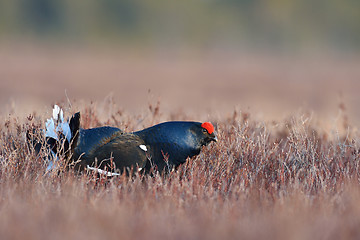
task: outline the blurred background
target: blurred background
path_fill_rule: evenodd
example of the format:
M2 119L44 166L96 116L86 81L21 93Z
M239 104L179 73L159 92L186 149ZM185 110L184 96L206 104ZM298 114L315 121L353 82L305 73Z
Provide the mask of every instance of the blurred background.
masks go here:
M148 107L148 103L160 101L161 109L182 112L189 114L226 116L235 110L248 111L270 120L278 120L300 109L306 109L327 120L336 121L340 111L346 111L354 125L360 125L360 110L357 106L360 100L360 0L185 0L181 1L163 0L144 1L134 0L2 0L0 4L0 91L1 115L13 111L27 115L35 111L48 111L50 105L68 98L72 101L82 100L86 102L113 102L127 112L139 113Z

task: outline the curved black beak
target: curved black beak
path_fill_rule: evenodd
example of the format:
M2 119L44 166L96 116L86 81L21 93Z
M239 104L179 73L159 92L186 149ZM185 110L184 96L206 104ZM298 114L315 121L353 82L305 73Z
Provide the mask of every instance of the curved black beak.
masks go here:
M216 135L215 136L215 132L211 133L213 134L210 134L210 140L216 142L218 141L218 139Z

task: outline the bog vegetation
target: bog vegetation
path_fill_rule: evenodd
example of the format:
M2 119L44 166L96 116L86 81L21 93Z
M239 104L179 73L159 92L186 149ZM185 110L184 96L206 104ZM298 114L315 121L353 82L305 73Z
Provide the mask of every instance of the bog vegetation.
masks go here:
M36 156L32 147L27 144L25 134L29 129L42 129L47 116L29 115L27 119L9 117L0 124L0 239L194 239L358 239L360 235L359 225L360 221L359 157L358 134L345 122L347 117L343 115L344 131L325 131L314 122L309 114L305 112L292 116L281 122L263 122L252 118L250 113L235 111L232 117L210 120L215 123L219 141L203 149L200 155L188 161L177 170L165 175L156 174L152 176L136 174L130 177L118 176L110 178L89 173L78 173L58 167L58 171L46 172L45 156ZM157 123L160 115L167 120L184 117L172 112L161 112L158 106L149 106L151 117L133 116L118 110L107 119L101 121L93 104L83 107L81 125L86 128L111 124L130 131ZM69 115L79 109L70 109ZM33 135L41 139L41 133Z

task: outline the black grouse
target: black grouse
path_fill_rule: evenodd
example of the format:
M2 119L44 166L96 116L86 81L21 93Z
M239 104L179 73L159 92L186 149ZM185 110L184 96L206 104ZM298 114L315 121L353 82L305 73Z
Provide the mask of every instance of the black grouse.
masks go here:
M185 162L188 157L190 158L199 154L202 147L207 145L213 141L217 141L213 125L208 122L203 123L197 122L177 121L165 122L140 131L130 133L126 133L118 128L107 126L89 129L84 129L80 128L80 113L73 114L69 122L64 120L62 110L55 104L53 112L53 118L47 120L45 134L47 144L52 153L54 160L50 161L48 169L52 168L59 149L73 160L75 166L84 169L96 170L101 173L109 175L118 175L113 171L118 170L121 172L125 169L132 169L138 171L143 170L149 172L152 167L160 171L170 170Z

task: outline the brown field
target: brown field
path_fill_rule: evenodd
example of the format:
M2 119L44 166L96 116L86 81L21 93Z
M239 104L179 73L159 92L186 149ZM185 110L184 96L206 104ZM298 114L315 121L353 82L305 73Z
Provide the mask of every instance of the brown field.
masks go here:
M0 129L0 239L280 239L360 239L359 139L360 111L356 106L359 101L360 77L359 58L336 55L327 56L319 55L294 57L262 54L179 53L149 52L140 54L120 50L54 49L47 47L4 47L0 48L0 101L2 105ZM129 131L147 127L161 121L179 119L204 121L209 119L216 124L219 142L206 147L198 157L191 159L177 171L165 176L140 176L99 179L95 176L59 170L57 174L45 174L46 164L27 146L24 135L26 131L34 127L43 127L55 101L66 109L67 116L79 110L83 113L81 125L85 128L104 125L118 126Z
M197 116L222 116L230 114L236 109L242 111L250 111L262 120L281 120L301 108L315 112L317 117L333 125L338 116L339 104L345 103L350 121L356 125L360 125L359 91L360 87L360 59L359 55L325 54L301 54L295 55L246 52L204 52L185 50L148 50L140 49L133 50L120 48L60 47L45 44L41 47L32 45L2 44L0 48L0 104L4 105L0 112L6 115L10 112L15 112L19 115L26 115L36 109L41 113L46 113L53 103L65 99L67 94L70 99L82 100L86 103L93 101L100 104L112 98L119 108L131 113L140 114L146 109L149 102L153 103L160 99L162 109L167 112L183 112ZM82 103L76 107L81 108Z

